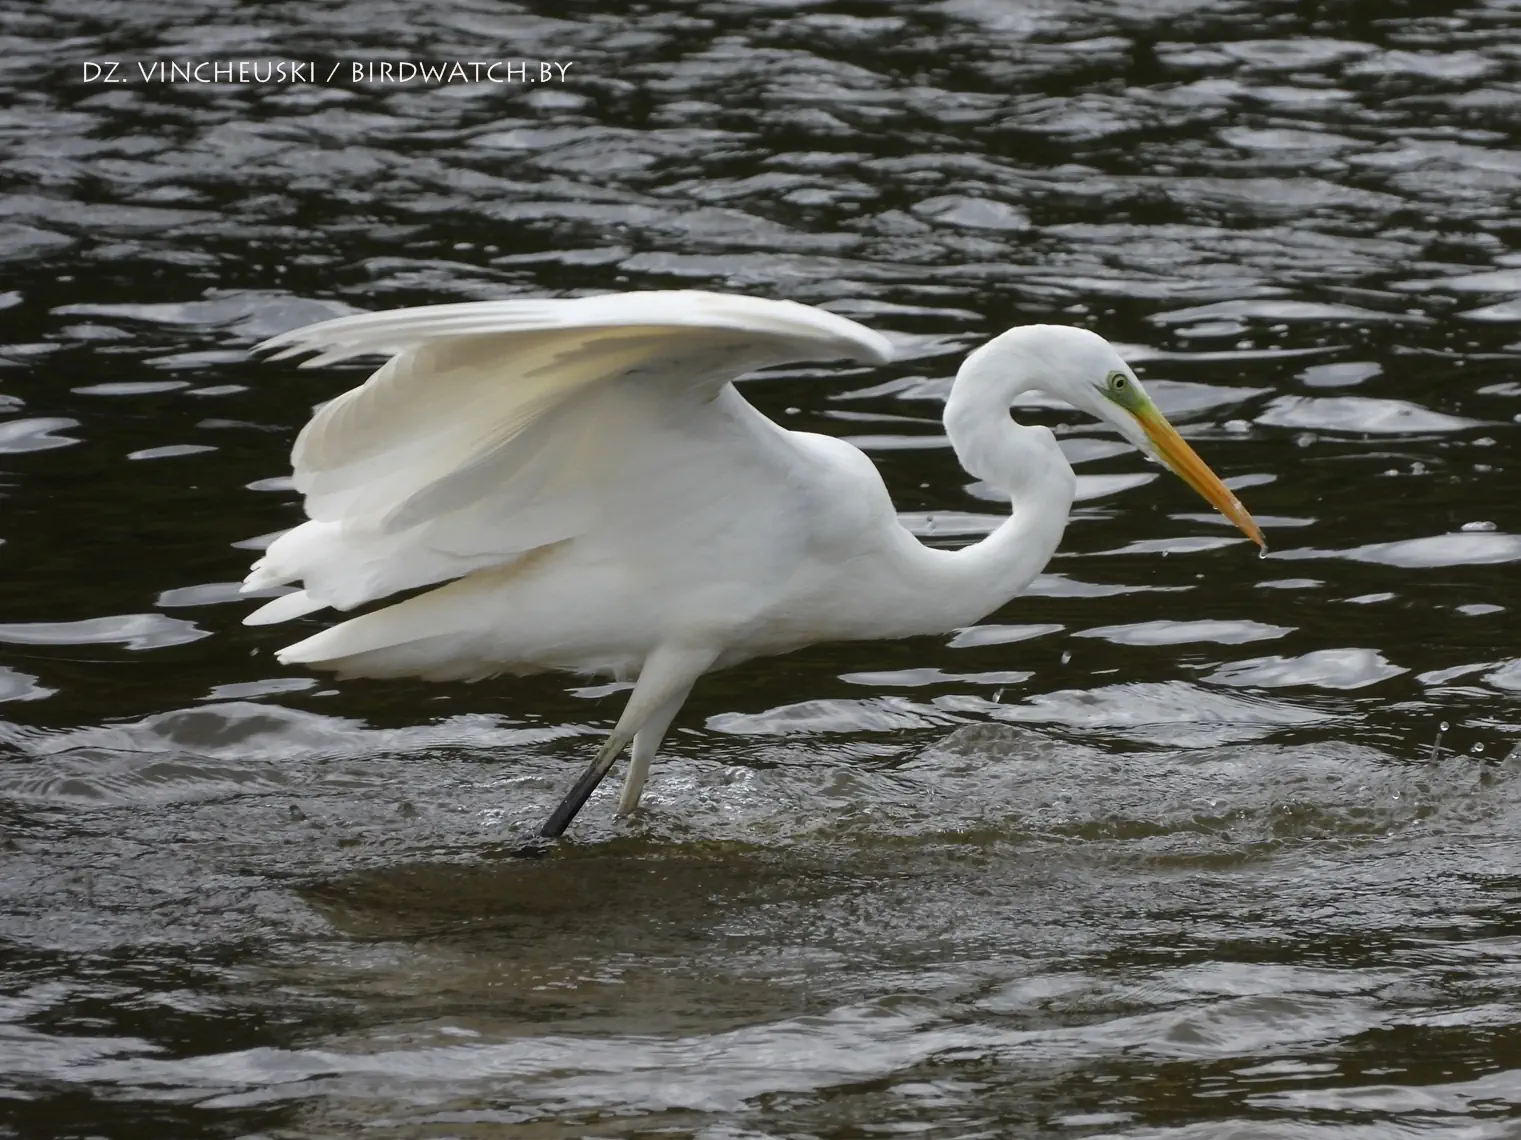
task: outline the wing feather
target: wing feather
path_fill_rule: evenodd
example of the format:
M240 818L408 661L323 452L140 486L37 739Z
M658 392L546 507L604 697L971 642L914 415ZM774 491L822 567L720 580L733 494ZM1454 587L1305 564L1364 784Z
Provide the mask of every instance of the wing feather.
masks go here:
M326 605L345 610L392 593L510 562L526 551L575 537L594 525L637 427L629 421L630 399L653 406L663 400L705 401L742 373L772 364L839 357L885 362L893 355L887 338L838 315L797 303L692 291L664 291L557 300L520 300L445 305L344 317L280 335L258 347L284 356L314 351L304 367L380 352L391 356L365 383L322 406L298 436L291 459L310 521L274 541L248 577L245 589L302 580L306 601L265 606L250 620L273 621Z

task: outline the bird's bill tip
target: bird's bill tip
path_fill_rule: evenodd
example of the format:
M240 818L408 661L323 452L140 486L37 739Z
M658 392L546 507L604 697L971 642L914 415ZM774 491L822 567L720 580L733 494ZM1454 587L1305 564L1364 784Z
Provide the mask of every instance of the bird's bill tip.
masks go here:
M1154 406L1137 413L1137 420L1160 458L1193 489L1214 506L1256 544L1264 554L1268 548L1259 527L1239 500Z

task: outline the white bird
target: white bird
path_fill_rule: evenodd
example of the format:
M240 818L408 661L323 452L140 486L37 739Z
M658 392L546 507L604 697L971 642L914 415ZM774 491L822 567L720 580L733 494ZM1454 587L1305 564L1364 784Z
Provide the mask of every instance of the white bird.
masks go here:
M888 339L844 317L797 303L694 291L652 291L576 298L451 304L345 317L289 332L259 345L285 356L315 351L306 368L373 353L390 357L365 383L322 406L297 437L291 461L309 520L276 538L245 580L245 592L302 582L244 619L249 625L278 622L328 608L347 611L401 591L437 587L326 629L279 651L279 660L355 676L465 680L555 670L638 679L622 712L591 766L541 830L559 836L624 749L633 746L618 813L635 809L661 739L701 674L816 643L944 633L974 623L1020 593L1044 567L1063 536L1076 478L1049 428L1016 424L1009 411L1020 394L1037 388L1109 423L1143 453L1168 465L1265 550L1252 517L1163 417L1131 370L1103 337L1078 327L1017 326L973 351L958 371L944 411L946 433L965 470L1009 497L1012 514L987 538L956 551L926 547L901 525L878 470L860 450L837 438L783 429L746 401L732 382L762 366L841 357L884 363L894 356Z

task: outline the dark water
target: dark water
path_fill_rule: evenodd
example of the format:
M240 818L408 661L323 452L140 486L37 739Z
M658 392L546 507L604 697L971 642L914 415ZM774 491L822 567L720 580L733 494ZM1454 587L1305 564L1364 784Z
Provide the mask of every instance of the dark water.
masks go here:
M1521 362L1521 10L1512 3L1289 4L1127 0L647 4L626 17L586 4L367 5L50 2L6 8L0 76L0 411L0 1135L33 1137L974 1137L1483 1138L1521 1135L1521 781L1516 478ZM985 531L1002 508L971 493L938 429L939 400L964 350L1015 322L1082 321L1121 343L1162 404L1253 510L1275 548L1266 562L1186 490L1071 412L1028 408L1069 444L1083 495L1060 554L1029 596L954 638L817 649L706 679L678 723L636 819L616 823L605 792L548 859L512 859L616 715L621 693L565 677L464 686L330 681L277 666L271 652L306 631L243 628L233 587L264 540L298 519L286 452L310 409L363 374L249 363L256 339L337 312L452 300L670 286L724 288L826 304L902 339L901 365L790 371L747 389L779 421L851 437L876 458L911 527L948 545ZM546 59L574 64L562 85L363 86L323 79L333 60ZM293 85L85 84L82 63L283 57L317 61L318 81Z

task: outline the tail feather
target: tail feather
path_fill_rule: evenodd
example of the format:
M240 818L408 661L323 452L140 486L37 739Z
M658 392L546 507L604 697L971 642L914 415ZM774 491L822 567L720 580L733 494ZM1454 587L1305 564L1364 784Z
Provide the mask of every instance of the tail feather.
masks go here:
M244 617L242 624L252 626L279 623L312 613L327 607L327 603L311 596L306 590L297 590L283 595L272 600Z
M415 676L436 680L475 680L495 675L511 667L488 620L483 620L481 587L489 587L488 575L474 575L385 608L343 622L278 651L277 658L284 664L301 664L350 676L396 677Z

